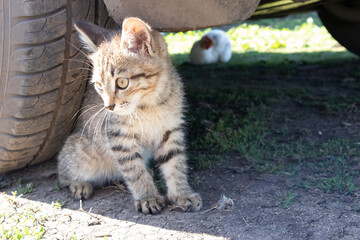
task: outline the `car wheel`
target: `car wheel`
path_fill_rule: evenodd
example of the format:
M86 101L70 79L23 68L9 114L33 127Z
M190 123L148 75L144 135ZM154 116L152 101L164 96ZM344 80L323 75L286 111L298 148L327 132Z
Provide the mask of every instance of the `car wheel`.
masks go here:
M332 36L342 45L350 51L360 56L360 4L355 2L351 3L342 3L330 4L326 5L323 9L318 11L319 16L324 25Z
M95 22L95 15L96 0L40 0L34 1L12 0L0 0L0 138L0 173L41 162L50 158L58 151L65 138L71 130L82 99L88 73L88 64L84 63L85 57L82 52L78 37L73 28L73 18Z

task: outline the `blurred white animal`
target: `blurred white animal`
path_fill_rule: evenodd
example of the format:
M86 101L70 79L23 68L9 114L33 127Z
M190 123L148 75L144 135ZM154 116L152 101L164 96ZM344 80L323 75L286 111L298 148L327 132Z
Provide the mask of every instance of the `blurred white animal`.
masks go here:
M231 58L232 53L231 48L231 43L230 39L226 33L226 32L216 29L211 31L202 37L202 39L194 43L190 53L190 62L197 65L214 63L219 62L228 62Z

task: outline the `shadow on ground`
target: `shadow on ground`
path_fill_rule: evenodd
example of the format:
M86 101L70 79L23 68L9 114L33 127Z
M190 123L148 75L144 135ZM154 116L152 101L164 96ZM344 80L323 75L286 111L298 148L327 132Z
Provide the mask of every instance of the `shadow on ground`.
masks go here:
M42 225L46 228L44 237L51 238L68 239L75 236L79 239L105 238L110 239L345 239L357 239L360 234L359 167L360 121L360 60L345 53L328 52L324 53L301 53L297 56L280 54L235 54L232 63L197 67L185 63L177 67L184 80L189 103L188 116L189 124L188 135L190 163L192 168L190 180L195 190L204 197L204 209L197 213L183 213L166 209L162 214L155 216L145 216L136 212L130 195L122 185L112 185L96 190L92 198L81 203L70 198L67 189L56 189L56 164L54 160L3 175L1 180L2 186L1 202L10 208L38 207L47 216ZM17 183L20 178L23 184L32 182L35 190L23 195L21 199L12 197L12 191L18 191ZM234 206L228 209L220 210L213 207L223 194L234 201ZM53 205L55 201L66 203L61 209ZM252 56L254 61L245 63ZM325 55L327 60L321 60Z

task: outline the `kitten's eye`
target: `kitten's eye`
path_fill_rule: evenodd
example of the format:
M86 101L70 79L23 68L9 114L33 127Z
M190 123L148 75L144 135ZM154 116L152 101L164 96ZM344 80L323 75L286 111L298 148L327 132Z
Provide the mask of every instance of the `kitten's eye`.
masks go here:
M97 82L95 83L97 88L101 91L103 90L103 85L99 82Z
M116 81L117 86L121 89L123 90L127 88L129 84L129 78L117 78Z

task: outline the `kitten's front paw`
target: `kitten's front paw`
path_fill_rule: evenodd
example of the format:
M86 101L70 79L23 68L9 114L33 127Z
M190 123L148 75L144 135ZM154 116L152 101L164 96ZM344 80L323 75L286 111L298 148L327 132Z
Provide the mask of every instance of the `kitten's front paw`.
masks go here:
M135 201L135 206L139 213L140 212L141 212L145 214L157 214L161 212L161 211L165 206L165 198L162 196L158 195L156 196L152 196L144 199L138 200Z
M180 196L170 197L169 195L169 200L171 201L175 208L179 208L184 211L199 211L202 207L202 200L201 196L197 193L192 193L192 194Z
M70 184L69 188L72 195L75 199L89 199L93 191L93 189L92 185L88 182L74 182Z

